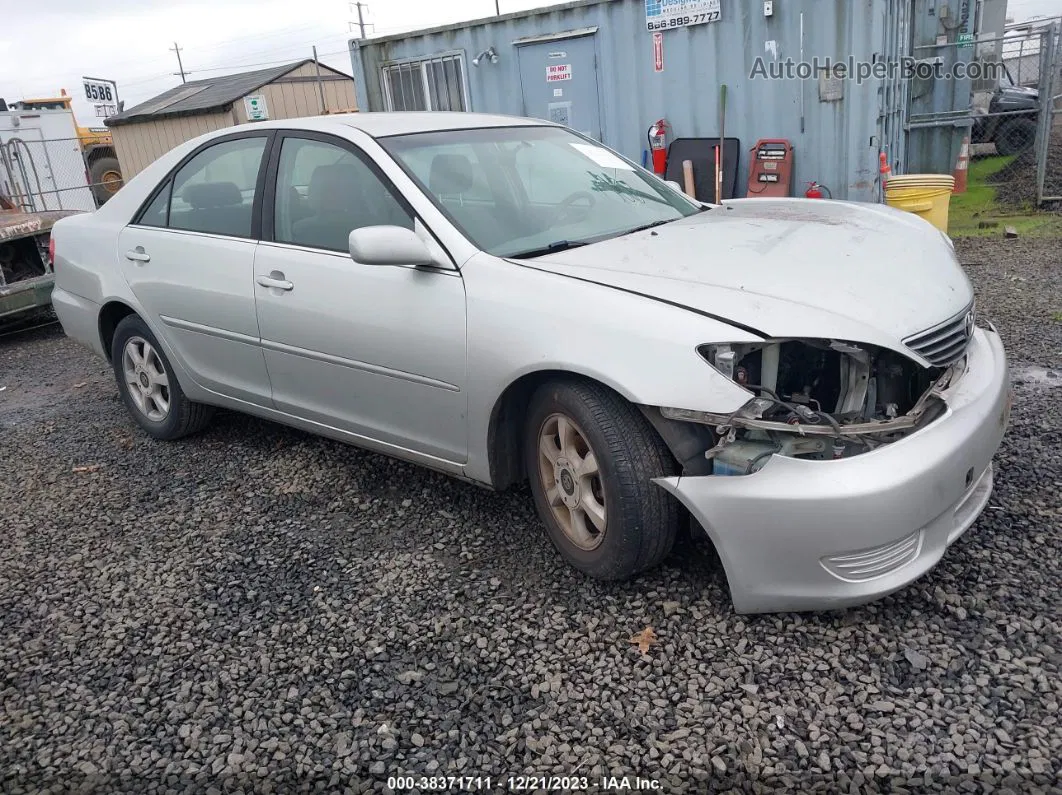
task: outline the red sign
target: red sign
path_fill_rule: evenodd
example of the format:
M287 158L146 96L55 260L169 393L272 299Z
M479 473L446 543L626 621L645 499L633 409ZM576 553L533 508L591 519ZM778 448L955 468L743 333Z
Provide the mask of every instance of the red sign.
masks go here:
M663 53L663 37L661 32L653 32L654 71L658 73L663 72L664 68Z

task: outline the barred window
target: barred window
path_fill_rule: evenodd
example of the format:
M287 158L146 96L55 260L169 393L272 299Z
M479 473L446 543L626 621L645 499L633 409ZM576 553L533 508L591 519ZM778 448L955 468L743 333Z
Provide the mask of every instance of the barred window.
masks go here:
M384 66L382 70L384 91L388 109L395 111L464 111L468 109L465 97L463 59L461 55L455 54Z

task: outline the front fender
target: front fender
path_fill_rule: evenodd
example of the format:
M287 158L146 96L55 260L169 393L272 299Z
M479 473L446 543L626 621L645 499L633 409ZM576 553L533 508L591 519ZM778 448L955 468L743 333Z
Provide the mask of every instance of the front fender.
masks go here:
M491 482L489 459L491 419L499 400L509 386L531 373L553 371L577 374L608 386L635 405L676 407L725 413L736 410L750 399L749 393L704 362L696 347L711 342L758 342L760 337L686 309L629 292L530 268L480 253L461 269L466 283L469 390L469 453L466 476L482 482Z

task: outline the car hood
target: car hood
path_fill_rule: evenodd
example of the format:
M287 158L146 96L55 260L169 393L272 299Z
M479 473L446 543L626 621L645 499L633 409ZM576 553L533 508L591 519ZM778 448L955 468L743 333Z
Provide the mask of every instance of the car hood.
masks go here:
M1016 97L1028 97L1037 98L1039 97L1039 93L1038 89L1020 86L1010 86L1005 88L1001 89L1000 93L1005 96Z
M803 337L845 339L902 349L902 339L954 317L973 302L972 288L947 239L929 224L915 216L880 205L801 199L738 200L657 228L522 262L524 265L636 293L701 312L772 337Z

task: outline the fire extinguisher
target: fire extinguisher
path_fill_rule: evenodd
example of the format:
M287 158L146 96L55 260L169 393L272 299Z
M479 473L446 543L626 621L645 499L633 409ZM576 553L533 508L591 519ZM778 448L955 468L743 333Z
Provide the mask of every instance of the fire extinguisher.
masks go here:
M660 176L665 176L667 163L667 130L671 127L665 119L659 119L649 128L647 136L651 153L654 173Z
M805 193L805 197L809 199L819 199L828 198L832 199L832 193L828 188L814 181L807 183L808 187ZM823 191L825 191L826 195L824 198Z

